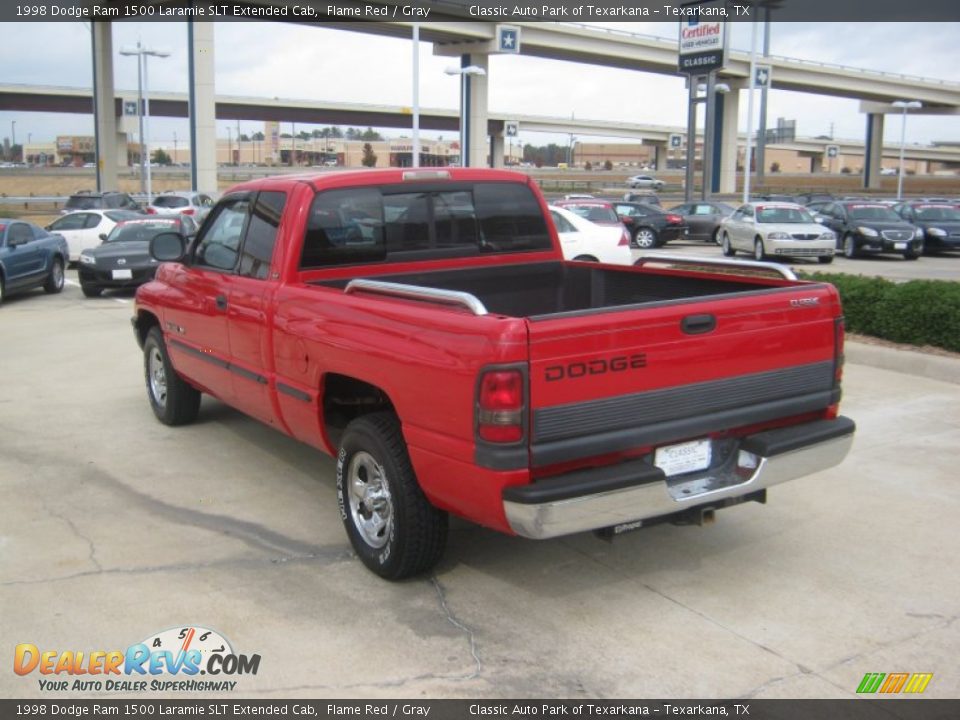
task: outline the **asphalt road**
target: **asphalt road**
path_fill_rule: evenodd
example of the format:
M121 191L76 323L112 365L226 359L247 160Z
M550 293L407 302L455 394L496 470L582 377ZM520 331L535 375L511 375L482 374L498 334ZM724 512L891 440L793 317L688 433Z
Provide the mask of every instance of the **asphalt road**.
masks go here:
M218 630L239 653L261 655L258 674L235 677L234 697L437 698L851 697L866 672L934 672L925 696L947 698L960 696L956 659L960 639L960 558L955 551L960 495L956 474L960 444L960 385L853 364L846 368L844 411L860 425L852 454L841 467L771 490L768 505L749 504L721 511L710 528L658 526L605 543L588 534L539 543L504 536L454 521L447 555L434 575L393 585L375 578L353 555L337 514L332 460L208 398L195 425L174 430L156 423L146 403L140 354L129 327L130 297L111 295L89 301L71 284L60 296L35 293L6 300L0 310L0 493L0 644L8 654L19 642L62 651L123 649L168 628L200 626ZM41 691L38 673L16 676L8 664L0 676L0 697L78 697L78 693Z

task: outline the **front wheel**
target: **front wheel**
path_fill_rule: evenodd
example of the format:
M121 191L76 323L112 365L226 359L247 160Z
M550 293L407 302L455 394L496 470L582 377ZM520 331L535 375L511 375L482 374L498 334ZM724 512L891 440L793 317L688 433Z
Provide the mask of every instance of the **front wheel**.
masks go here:
M833 263L834 259L833 254L828 256L818 256L818 262L821 264L829 264Z
M724 231L722 234L722 239L721 243L723 255L727 257L732 257L736 255L736 250L732 246L728 233Z
M84 296L88 298L93 298L98 297L103 293L103 288L93 285L85 284L81 284L81 290Z
M713 241L717 246L722 244L721 232L718 227L713 234Z
M152 327L148 333L144 345L144 367L147 392L151 407L158 420L167 425L174 426L188 424L196 420L201 400L201 393L181 378L171 364L160 327Z
M51 294L60 293L63 289L65 281L63 261L58 258L54 258L52 262L51 270L43 287L44 291Z
M763 242L760 238L756 238L754 245L754 256L755 260L759 261L763 261L766 256L764 247Z
M398 580L430 570L437 564L445 548L448 526L448 515L431 505L421 490L410 461L398 419L391 413L382 412L363 416L352 421L345 430L337 461L337 494L341 517L351 544L363 563L374 573L388 580Z
M639 228L634 235L634 245L641 249L648 249L656 247L658 243L658 235L652 228Z
M849 259L853 259L858 256L858 252L854 238L851 234L847 234L843 240L843 253L845 258Z
M921 241L914 246L913 249L908 251L904 253L904 258L908 260L915 260L919 258L924 252L924 243Z

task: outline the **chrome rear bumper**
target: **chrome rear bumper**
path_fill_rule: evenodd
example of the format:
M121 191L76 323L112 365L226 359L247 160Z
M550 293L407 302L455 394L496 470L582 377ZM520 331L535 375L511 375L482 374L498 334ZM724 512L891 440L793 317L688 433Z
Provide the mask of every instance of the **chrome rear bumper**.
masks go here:
M852 446L855 426L851 419L840 418L762 433L742 439L725 464L705 471L667 478L661 470L641 461L633 461L617 467L581 471L527 485L508 488L504 491L504 507L509 524L516 534L533 539L545 539L584 531L611 527L681 513L694 507L708 507L713 503L739 497L830 468L842 462Z

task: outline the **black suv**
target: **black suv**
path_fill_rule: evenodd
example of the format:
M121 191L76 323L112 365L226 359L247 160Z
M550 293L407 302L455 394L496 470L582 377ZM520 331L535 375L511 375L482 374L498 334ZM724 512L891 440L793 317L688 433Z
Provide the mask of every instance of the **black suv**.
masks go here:
M923 231L904 221L889 205L876 202L860 200L852 200L831 203L820 209L819 217L824 225L835 232L839 248L846 258L854 258L866 253L897 253L909 260L914 260L922 254L924 245L924 235Z
M92 191L80 191L70 196L60 214L84 210L100 210L121 209L142 212L141 206L137 203L126 193L111 191L98 192Z

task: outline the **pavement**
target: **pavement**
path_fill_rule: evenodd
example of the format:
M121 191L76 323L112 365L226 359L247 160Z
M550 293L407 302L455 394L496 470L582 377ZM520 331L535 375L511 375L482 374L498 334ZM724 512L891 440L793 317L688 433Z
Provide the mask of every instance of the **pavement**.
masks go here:
M83 298L74 284L57 296L38 293L8 299L0 309L0 493L0 649L10 658L19 642L57 650L120 650L171 627L213 628L230 641L237 653L261 656L258 674L237 676L233 693L119 693L125 697L504 698L851 698L866 672L933 672L925 697L960 697L956 658L960 642L960 558L955 551L960 492L955 473L960 455L960 361L947 359L947 383L912 353L849 344L843 411L859 423L853 452L840 467L772 489L766 506L750 503L721 511L709 527L654 526L607 543L587 534L540 542L511 538L454 520L446 557L432 575L392 585L375 577L354 557L337 513L332 460L206 397L197 424L174 429L157 424L146 403L140 354L129 329L130 297ZM114 696L117 692L41 691L37 672L21 677L7 663L0 673L0 698ZM878 356L904 360L877 368Z

